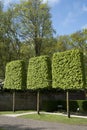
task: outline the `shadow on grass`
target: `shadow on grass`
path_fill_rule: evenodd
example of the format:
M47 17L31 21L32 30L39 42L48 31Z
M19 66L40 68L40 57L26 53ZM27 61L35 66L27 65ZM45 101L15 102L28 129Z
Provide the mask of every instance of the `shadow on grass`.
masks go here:
M38 127L34 128L29 127L20 125L11 125L3 124L5 125L0 125L0 130L46 130L48 128L43 128L39 127L38 129Z

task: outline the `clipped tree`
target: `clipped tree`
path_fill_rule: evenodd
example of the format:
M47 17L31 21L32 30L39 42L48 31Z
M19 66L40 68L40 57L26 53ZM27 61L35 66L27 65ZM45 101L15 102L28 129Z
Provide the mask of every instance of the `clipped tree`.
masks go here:
M52 84L53 88L60 88L66 90L67 90L67 111L68 117L70 117L69 106L69 95L68 91L72 89L76 90L74 89L76 89L80 90L85 88L85 76L84 69L83 58L83 54L77 49L73 50L67 51L66 52L56 53L53 55L52 64L52 80L53 80Z
M15 61L13 61L8 63L6 66L5 80L4 84L4 88L13 90L13 111L15 111L15 90L21 90L22 88L22 90L26 89L26 78L25 63L23 61L19 60Z
M51 67L50 60L48 56L38 56L40 57L35 57L30 59L29 62L28 72L27 79L27 88L29 89L38 90L37 97L37 112L39 115L39 93L40 89L46 88L50 88L52 86L51 83Z

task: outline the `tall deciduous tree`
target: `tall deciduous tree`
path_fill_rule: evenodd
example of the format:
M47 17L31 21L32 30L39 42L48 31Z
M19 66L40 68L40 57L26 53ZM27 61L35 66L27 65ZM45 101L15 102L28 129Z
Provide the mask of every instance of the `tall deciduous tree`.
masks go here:
M20 55L19 56L20 52L20 40L19 42L18 36L16 30L16 29L13 18L14 16L14 11L12 7L9 7L8 10L4 11L6 10L3 10L3 4L4 3L0 2L0 76L3 77L4 77L5 71L5 67L7 62L17 59L21 58L19 57Z
M25 1L23 0L23 1L16 5L15 8L16 13L15 20L17 23L19 35L21 38L21 40L25 40L29 41L27 42L32 41L32 44L33 42L35 48L35 52L36 56L40 55L40 51L42 43L42 39L45 38L52 37L54 31L52 27L52 23L51 18L50 9L47 4L48 3L43 3L43 0L29 0Z

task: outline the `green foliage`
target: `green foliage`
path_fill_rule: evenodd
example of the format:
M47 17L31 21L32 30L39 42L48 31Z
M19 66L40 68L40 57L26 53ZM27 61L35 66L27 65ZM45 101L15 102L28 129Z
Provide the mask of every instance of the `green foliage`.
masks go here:
M43 101L43 110L50 112L57 111L62 111L60 110L66 111L66 100L50 100L48 101ZM87 112L87 100L70 100L70 111L73 112L77 112L77 108L79 108L79 112ZM58 107L59 106L60 106L61 104L62 108Z
M51 67L50 60L48 56L38 56L40 57L35 57L30 59L29 64L28 70L27 83L27 88L30 89L35 89L44 88L51 87Z
M19 60L15 61L13 61L7 64L6 69L6 73L4 85L4 88L11 89L18 89L16 90L21 89L25 89L26 85L26 78L25 63L23 61Z
M64 110L65 112L66 108L66 101L64 100L49 100L47 101L43 101L43 110L48 111L48 112L59 111Z
M22 0L21 2L20 0L20 4L16 4L15 8L15 12L16 16L15 18L17 21L17 25L19 34L18 34L20 38L26 41L27 40L28 42L32 41L32 44L33 42L35 48L35 52L36 56L40 55L40 51L42 44L42 39L47 37L48 38L53 36L54 28L53 30L51 18L50 9L47 4L48 3L44 3L40 0L27 0L29 1Z
M51 100L53 101L43 101L42 107L42 111L43 110L47 112L51 112L59 110L57 108L58 103L57 105L57 101Z
M53 56L52 63L52 70L53 88L71 89L82 89L84 88L85 80L84 68L83 61L83 57L82 53L79 50L75 49L77 50L72 50L64 52L59 53L55 53Z
M87 100L77 100L79 108L80 108L80 112L87 112Z

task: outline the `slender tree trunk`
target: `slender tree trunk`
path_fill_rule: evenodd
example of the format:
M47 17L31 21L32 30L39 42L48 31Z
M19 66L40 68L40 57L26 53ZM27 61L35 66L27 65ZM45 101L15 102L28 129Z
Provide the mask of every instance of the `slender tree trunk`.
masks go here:
M37 114L40 114L40 111L39 113L40 109L40 92L38 90L37 95Z
M41 39L36 37L34 40L35 48L35 54L36 56L40 56L40 53L42 41Z
M69 90L67 90L66 94L67 106L67 114L68 118L70 118L70 114L69 101Z
M15 89L13 92L13 112L15 112Z

